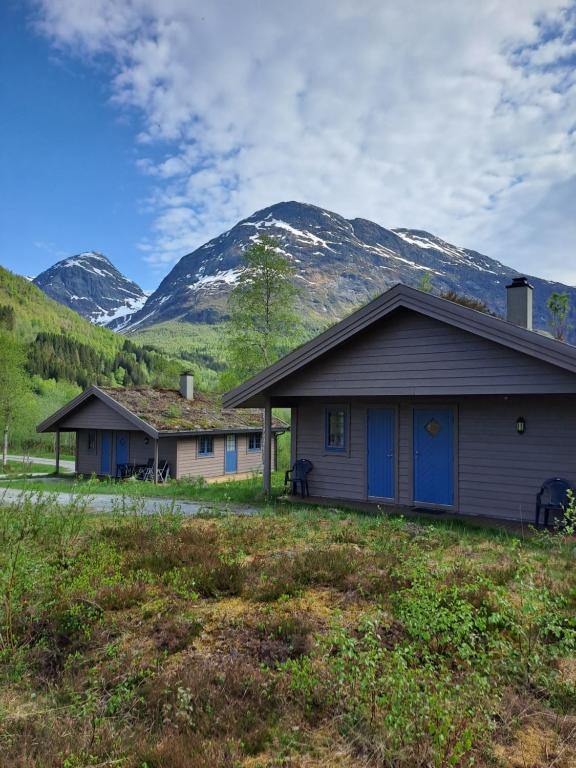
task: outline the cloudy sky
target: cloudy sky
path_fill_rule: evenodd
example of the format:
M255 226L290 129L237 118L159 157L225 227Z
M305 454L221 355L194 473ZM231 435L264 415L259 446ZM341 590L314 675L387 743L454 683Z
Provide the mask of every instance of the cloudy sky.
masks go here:
M425 229L459 245L474 248L526 272L576 283L576 2L572 0L128 0L5 0L0 33L3 103L1 262L18 272L36 273L62 256L88 248L101 250L146 288L153 287L178 258L256 210L284 199L311 202L347 216L370 218L385 226Z

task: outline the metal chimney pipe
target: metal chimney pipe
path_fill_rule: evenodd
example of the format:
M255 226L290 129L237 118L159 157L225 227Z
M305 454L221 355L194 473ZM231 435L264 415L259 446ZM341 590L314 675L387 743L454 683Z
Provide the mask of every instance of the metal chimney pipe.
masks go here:
M526 277L522 276L513 279L510 284L506 286L507 294L507 320L519 326L532 330L533 326L533 286L530 285Z

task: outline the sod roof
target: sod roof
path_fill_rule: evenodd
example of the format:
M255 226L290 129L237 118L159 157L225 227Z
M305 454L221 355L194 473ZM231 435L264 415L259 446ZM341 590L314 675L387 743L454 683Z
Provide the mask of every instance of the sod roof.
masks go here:
M261 409L226 409L222 407L221 396L195 392L193 401L183 398L178 390L147 387L129 388L111 388L99 387L99 389L129 411L159 431L235 431L263 429L263 417ZM274 416L272 425L275 430L287 429L288 424Z

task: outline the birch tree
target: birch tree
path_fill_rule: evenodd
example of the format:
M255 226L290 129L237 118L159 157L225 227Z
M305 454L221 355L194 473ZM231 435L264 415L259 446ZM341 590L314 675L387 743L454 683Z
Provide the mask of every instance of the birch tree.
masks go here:
M237 283L230 296L229 305L230 318L226 340L227 358L230 370L223 375L223 385L229 387L249 378L275 361L293 347L298 341L302 326L296 307L299 292L294 283L295 271L288 258L280 249L276 240L263 235L258 241L243 253L243 268Z

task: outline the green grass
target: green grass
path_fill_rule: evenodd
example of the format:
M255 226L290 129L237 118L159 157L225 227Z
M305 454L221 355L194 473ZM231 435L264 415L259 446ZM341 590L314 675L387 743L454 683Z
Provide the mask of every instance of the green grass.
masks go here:
M118 765L127 768L301 768L377 768L480 767L543 765L570 768L576 760L573 720L576 698L574 682L576 575L573 565L573 541L544 535L526 540L438 523L423 525L408 520L370 517L341 511L263 507L261 514L248 517L216 514L187 519L174 514L170 504L158 515L142 515L139 505L107 515L88 516L85 497L77 497L62 508L48 494L37 500L26 498L0 509L0 745L3 768L77 768Z
M89 494L110 494L131 497L160 497L168 499L199 501L210 501L226 503L232 502L249 504L263 503L262 478L259 474L249 478L216 483L207 483L202 480L179 480L155 485L150 482L128 480L119 482L113 479L83 478L63 480L58 483L58 491ZM46 491L46 484L37 479L31 478L15 481L9 481L11 488L18 488L24 491ZM275 499L284 492L284 473L279 471L272 474L272 495Z
M9 474L13 475L35 473L41 473L48 474L54 472L54 467L46 464L37 464L28 462L8 461L6 465L0 467L0 474Z

